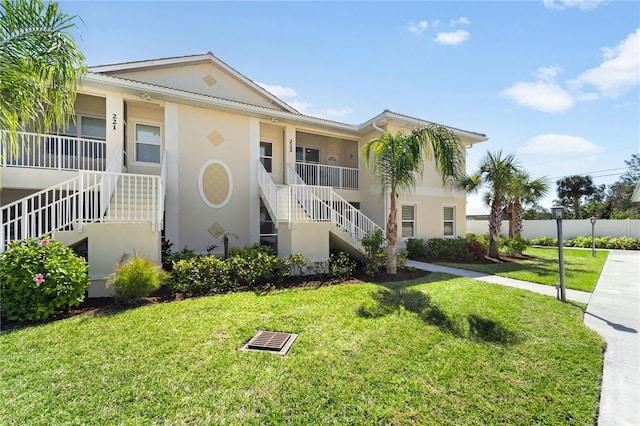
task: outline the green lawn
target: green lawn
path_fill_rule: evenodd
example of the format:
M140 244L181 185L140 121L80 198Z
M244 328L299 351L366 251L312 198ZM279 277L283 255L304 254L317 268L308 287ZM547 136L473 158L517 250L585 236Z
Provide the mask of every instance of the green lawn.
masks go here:
M0 424L17 425L115 424L131 425L166 424L480 424L593 424L598 406L604 344L597 334L583 326L583 308L533 293L442 274L432 274L425 278L391 285L352 284L257 293L248 292L193 299L138 308L111 315L78 317L0 333L0 402ZM287 356L237 350L259 329L300 333Z
M530 259L525 259L514 262L504 262L492 264L485 264L437 262L442 265L454 267L531 282L550 285L555 285L560 283L559 272L558 252L557 248L548 248L528 247L523 254L533 257ZM596 251L596 257L592 256L591 250L564 248L565 280L565 288L589 292L593 291L608 255L608 251Z

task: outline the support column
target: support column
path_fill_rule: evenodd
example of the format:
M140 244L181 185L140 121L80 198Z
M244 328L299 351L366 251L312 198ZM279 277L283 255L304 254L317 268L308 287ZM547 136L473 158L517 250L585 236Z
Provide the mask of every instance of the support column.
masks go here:
M113 94L109 93L106 97L106 165L108 165L112 159L118 147L123 146L124 144L124 101L122 96L118 94Z
M284 144L285 142L284 151L284 174L285 178L283 181L287 184L292 184L287 180L288 178L287 165L291 166L295 171L296 151L296 131L295 127L291 125L286 125L284 132Z
M259 119L253 117L249 119L249 166L248 168L249 174L249 239L250 243L258 243L260 239L260 196L258 191L257 166L260 156L260 123Z
M181 249L182 245L180 241L180 205L179 190L180 186L179 163L179 111L178 104L169 102L165 102L164 111L164 149L166 153L166 167L167 165L166 182L165 219L164 223L165 233L165 238L170 240L175 250Z

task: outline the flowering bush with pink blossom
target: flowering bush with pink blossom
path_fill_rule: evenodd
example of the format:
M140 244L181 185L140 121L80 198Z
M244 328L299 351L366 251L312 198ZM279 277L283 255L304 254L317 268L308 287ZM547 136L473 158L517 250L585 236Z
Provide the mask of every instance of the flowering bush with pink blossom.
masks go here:
M40 239L26 239L22 241L9 243L7 251L0 254L0 314L3 319L18 321L46 319L58 311L64 310L82 303L90 282L87 262L61 243L44 236Z

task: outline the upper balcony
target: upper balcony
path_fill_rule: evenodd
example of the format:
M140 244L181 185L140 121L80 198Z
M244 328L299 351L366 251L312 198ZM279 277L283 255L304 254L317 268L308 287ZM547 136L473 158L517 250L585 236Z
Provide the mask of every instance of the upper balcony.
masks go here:
M355 168L328 165L315 163L301 162L296 162L296 173L301 177L305 184L309 185L328 186L338 189L355 190L359 190L359 170Z
M60 135L53 135L24 132L18 132L15 145L11 147L8 130L0 130L0 166L72 171L84 170L89 171L104 171L106 166L107 149L105 140L83 138Z

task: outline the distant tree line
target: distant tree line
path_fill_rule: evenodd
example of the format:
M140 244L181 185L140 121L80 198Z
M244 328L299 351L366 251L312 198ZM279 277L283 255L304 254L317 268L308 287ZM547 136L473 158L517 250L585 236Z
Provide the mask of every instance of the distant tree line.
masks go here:
M602 219L635 219L640 218L640 205L631 202L631 197L637 184L640 180L640 154L632 154L630 160L624 160L629 169L614 183L610 185L594 185L591 175L577 175L565 177L556 182L558 198L553 203L565 206L567 210L567 218L584 219L594 215ZM533 202L524 212L524 218L529 220L538 219L552 219L550 211Z

